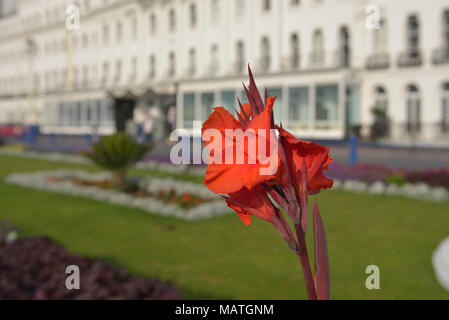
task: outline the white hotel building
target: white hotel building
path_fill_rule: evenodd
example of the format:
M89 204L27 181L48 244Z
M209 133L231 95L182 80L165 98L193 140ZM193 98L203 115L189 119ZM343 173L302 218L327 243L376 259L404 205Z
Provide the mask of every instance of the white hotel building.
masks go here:
M234 109L237 97L243 98L242 81L247 82L246 65L250 64L261 89L268 87L270 94L279 96L275 108L276 118L300 137L314 139L344 139L355 128L360 128L362 135L369 136L374 123L380 124L378 135L390 142L402 143L449 144L449 0L149 0L0 0L0 123L38 124L42 133L67 134L88 134L97 129L102 135L123 129L128 118L140 122L149 108L159 108L164 114L170 106L177 105L177 126L190 129L194 120L205 120L214 106L221 105ZM66 7L72 3L80 7L80 29L66 29ZM378 15L379 28L367 28L367 20L375 22ZM366 11L373 4L380 11Z

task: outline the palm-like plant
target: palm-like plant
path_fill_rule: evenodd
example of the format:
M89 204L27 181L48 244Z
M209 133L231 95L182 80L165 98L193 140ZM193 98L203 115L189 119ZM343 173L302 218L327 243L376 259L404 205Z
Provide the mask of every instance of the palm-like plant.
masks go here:
M124 133L120 132L110 136L103 137L97 142L92 145L92 150L85 154L90 159L99 166L111 171L113 175L113 184L116 186L124 186L126 183L126 169L130 166L144 157L146 153L152 149L152 145L147 145L138 143L130 136Z

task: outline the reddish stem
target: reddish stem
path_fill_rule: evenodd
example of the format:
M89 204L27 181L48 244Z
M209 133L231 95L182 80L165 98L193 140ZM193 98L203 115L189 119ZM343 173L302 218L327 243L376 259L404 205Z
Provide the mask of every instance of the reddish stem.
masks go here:
M315 283L313 277L313 273L312 273L308 256L306 243L305 239L305 235L302 229L300 224L295 223L295 227L298 243L298 254L302 269L309 300L317 300L317 295L315 287Z

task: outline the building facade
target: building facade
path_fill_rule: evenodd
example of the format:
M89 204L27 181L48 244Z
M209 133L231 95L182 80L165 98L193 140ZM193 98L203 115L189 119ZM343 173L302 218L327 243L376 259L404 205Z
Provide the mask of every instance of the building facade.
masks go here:
M247 64L251 65L261 89L267 87L270 95L276 95L275 118L301 138L316 139L342 139L357 130L363 135L397 143L449 144L449 5L446 0L214 0L80 0L76 1L54 0L39 1L21 0L12 2L4 0L7 13L0 20L0 123L17 123L38 124L43 133L76 134L98 133L106 134L123 129L130 118L141 123L149 109L158 109L163 115L175 104L177 109L177 127L192 129L192 120L205 120L215 106L222 105L232 110L237 104L237 97L245 101L241 83L247 80ZM66 27L76 12L67 8L72 3L80 10L79 29Z

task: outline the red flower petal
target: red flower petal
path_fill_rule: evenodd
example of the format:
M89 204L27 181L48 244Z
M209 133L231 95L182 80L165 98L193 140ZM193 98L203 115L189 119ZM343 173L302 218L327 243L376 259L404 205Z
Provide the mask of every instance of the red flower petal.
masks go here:
M288 160L288 168L293 181L292 183L297 191L300 185L303 158L305 162L307 170L307 177L309 193L314 194L320 192L320 189L331 188L333 184L332 180L325 177L322 170L327 170L328 166L332 161L331 157L329 155L329 150L324 146L311 142L299 140L287 131L281 128L278 128L279 134L283 141L283 145L286 153L286 157Z

